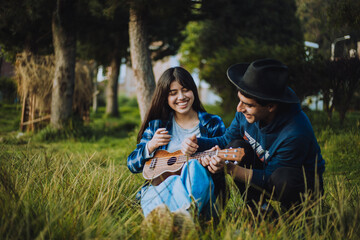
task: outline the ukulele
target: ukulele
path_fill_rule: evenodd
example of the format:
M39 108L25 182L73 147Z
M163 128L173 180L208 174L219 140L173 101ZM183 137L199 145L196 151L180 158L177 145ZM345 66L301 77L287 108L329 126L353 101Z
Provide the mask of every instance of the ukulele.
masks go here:
M170 175L179 175L184 164L186 162L191 159L195 159L199 160L202 156L211 156L216 155L225 160L232 161L240 161L245 154L243 148L231 148L227 149L212 151L202 152L196 153L190 156L183 155L181 150L171 153L165 150L157 150L153 158L150 159L145 163L143 171L143 177L147 180L151 180L153 185L158 185Z

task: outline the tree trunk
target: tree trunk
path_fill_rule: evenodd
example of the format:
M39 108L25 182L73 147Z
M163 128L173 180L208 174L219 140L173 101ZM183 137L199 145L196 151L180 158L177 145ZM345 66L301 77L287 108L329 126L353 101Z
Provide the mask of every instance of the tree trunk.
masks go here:
M99 92L98 89L97 75L98 71L98 67L96 67L96 71L94 68L91 72L93 76L92 75L93 85L93 97L92 102L93 100L92 104L92 106L93 104L92 109L95 114L97 111L98 104L97 100L97 96Z
M118 101L117 103L118 97L118 93L117 95L118 89L118 79L120 71L120 58L118 54L114 54L114 55L111 61L111 74L109 80L108 78L108 82L106 90L106 115L111 116L117 117L119 115L118 108ZM116 50L115 53L117 52Z
M73 0L57 0L57 6L53 15L52 24L53 41L55 56L55 72L52 91L51 114L51 125L58 129L65 127L71 119L72 115L73 98L74 88L76 53L76 35L74 23L75 23L75 12Z
M0 78L2 75L2 70L3 58L4 57L0 56ZM1 51L1 46L0 49Z
M134 76L136 81L137 93L137 98L140 111L141 119L143 120L149 108L151 103L151 99L155 88L155 82L149 50L148 47L146 27L141 11L131 6L130 9L129 34L130 42L130 51L132 66L134 72Z
M331 94L329 89L325 89L327 90L323 90L322 95L323 93L323 108L327 115L328 120L331 120L332 118L332 113L333 109L332 105L333 105L331 98Z

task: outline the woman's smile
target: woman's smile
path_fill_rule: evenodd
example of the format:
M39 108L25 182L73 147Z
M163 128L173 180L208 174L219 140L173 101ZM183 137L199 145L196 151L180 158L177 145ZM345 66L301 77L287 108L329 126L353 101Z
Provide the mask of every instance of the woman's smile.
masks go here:
M173 81L170 86L170 89L168 97L168 103L171 108L178 114L188 114L192 109L192 105L194 101L194 95L192 91L182 86L179 82L175 81Z

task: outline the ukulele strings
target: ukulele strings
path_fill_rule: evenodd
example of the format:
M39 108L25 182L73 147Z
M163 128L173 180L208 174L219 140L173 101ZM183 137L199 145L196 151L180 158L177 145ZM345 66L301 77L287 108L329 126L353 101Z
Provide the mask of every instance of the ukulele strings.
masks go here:
M181 164L186 162L187 160L187 158L192 159L196 159L200 158L204 156L212 156L216 154L216 151L210 151L212 152L208 152L196 153L195 155L187 157L188 156L181 155L177 157L175 157L174 162L172 165L177 164ZM169 166L168 161L171 157L169 158L161 157L159 158L154 159L151 161L155 161L154 165L156 166L154 167ZM151 162L150 165L152 164Z

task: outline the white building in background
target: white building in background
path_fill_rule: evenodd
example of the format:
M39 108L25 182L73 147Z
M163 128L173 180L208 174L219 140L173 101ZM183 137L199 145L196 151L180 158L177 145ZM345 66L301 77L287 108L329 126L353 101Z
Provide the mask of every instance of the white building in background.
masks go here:
M119 94L124 94L129 97L136 96L136 83L134 78L134 74L131 68L125 64L122 64L120 69L119 86ZM192 75L197 86L199 91L200 98L203 104L213 105L222 100L218 95L217 95L210 89L210 85L204 81L200 81L197 73L193 73ZM165 70L171 67L180 66L178 56L170 56L156 62L153 67L155 81L157 81Z

